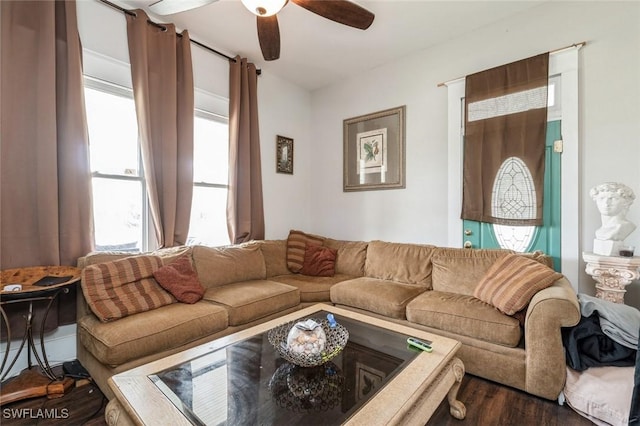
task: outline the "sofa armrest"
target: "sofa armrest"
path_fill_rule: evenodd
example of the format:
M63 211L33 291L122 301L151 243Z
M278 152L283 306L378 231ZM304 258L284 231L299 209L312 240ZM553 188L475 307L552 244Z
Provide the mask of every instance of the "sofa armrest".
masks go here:
M577 296L568 280L563 277L557 281L551 286L537 293L531 300L526 313L525 326L526 372L526 391L548 399L556 399L562 390L565 382L566 372L566 362L561 333L561 328L574 326L580 321L580 310Z

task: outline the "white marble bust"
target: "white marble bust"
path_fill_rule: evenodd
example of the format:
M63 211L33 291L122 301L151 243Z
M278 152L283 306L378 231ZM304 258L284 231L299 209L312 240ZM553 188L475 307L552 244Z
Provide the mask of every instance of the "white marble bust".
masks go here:
M626 219L626 215L630 206L635 199L635 195L629 187L621 183L608 182L597 185L590 190L590 196L595 201L601 216L602 226L595 231L594 249L594 253L604 255L618 255L617 251L622 244L623 240L636 229L636 225Z

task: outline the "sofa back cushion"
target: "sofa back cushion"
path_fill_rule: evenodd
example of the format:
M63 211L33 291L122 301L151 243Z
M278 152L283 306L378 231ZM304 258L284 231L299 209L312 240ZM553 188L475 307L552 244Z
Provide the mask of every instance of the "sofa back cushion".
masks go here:
M176 302L175 298L158 285L152 273L162 267L162 259L157 256L140 255L88 266L83 269L81 285L84 296L95 315L103 322L109 322L130 315L158 308Z
M488 269L495 261L495 259L478 257L460 258L442 257L434 256L432 260L433 266L433 274L432 278L433 288L436 291L452 293L463 295L472 296L477 285Z
M257 280L266 278L266 268L264 258L259 243L249 243L241 245L222 247L216 247L196 246L193 250L193 258L195 268L201 283L206 288L210 288L242 281Z
M437 247L432 259L433 269L432 281L433 290L464 295L473 296L476 287L489 269L496 261L516 252L506 249L470 249L443 247ZM532 253L518 253L518 255L548 266L552 266L552 259L540 252Z
M260 248L263 254L266 270L266 274L267 278L275 276L290 274L287 264L286 256L287 252L287 240L264 240L259 242Z
M368 245L365 266L365 276L378 279L395 281L402 283L419 285L430 290L432 283L432 264L431 259L435 250L435 246L427 245L408 244L398 243L392 243L380 241L371 241Z
M326 238L324 242L324 246L337 250L335 267L337 274L344 274L359 277L363 276L364 272L368 243L360 241L345 241Z
M453 293L470 296L473 295L475 288L486 272L494 263L498 259L512 252L508 250L463 249L451 248L437 248L432 260L433 266L433 289L437 291Z

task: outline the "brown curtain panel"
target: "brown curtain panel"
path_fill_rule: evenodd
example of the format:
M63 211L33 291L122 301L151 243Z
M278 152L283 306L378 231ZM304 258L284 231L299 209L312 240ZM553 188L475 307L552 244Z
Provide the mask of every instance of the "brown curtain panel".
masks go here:
M470 75L466 77L464 157L463 170L463 194L462 219L507 225L542 225L544 164L547 115L548 53L541 55Z
M176 34L174 24L163 24L162 28L148 23L148 17L143 10L135 10L135 17L126 13L128 41L135 103L144 171L156 238L161 248L185 244L187 240L193 191L193 137L194 115L194 87L189 34L186 30L180 35Z
M251 240L264 239L265 231L263 203L257 97L257 74L255 65L240 57L236 57L234 61L230 61L229 120L229 188L227 202L227 222L230 241L235 244Z
M85 116L81 48L77 25L75 1L1 1L2 24L1 133L0 157L1 197L1 269L46 265L76 265L77 258L91 251L93 242L93 224L88 139Z

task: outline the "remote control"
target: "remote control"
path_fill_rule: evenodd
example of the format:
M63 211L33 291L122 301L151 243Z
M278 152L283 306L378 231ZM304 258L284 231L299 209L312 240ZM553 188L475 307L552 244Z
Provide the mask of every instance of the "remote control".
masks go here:
M433 348L432 347L432 342L428 340L424 341L413 337L409 337L408 339L407 337L407 343L412 347L428 352L432 352Z

